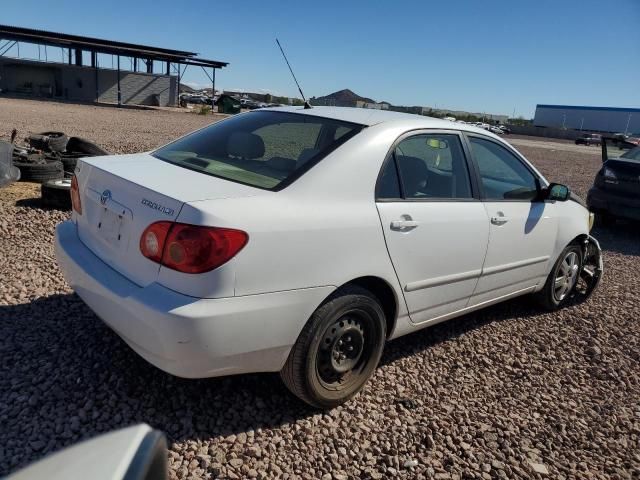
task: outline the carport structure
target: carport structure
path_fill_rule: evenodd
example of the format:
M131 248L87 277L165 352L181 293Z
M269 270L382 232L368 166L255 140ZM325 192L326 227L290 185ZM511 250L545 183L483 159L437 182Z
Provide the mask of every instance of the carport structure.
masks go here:
M125 104L146 104L163 100L158 104L173 105L178 101L180 82L188 66L201 67L211 81L214 94L215 91L216 70L228 66L227 62L199 58L196 53L75 35L10 26L0 25L0 88L4 91L37 96L54 97L75 100ZM38 59L26 59L20 56L20 43L25 43L37 46ZM129 59L130 70L121 69L122 58ZM108 56L111 56L111 69L106 66Z

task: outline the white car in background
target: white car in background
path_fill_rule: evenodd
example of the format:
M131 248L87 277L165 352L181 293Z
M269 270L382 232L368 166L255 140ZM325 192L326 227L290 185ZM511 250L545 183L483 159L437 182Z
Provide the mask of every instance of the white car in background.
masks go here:
M563 185L551 184L510 145L484 130L447 121L387 111L328 107L263 109L238 115L202 129L150 153L88 158L79 162L72 185L73 217L56 228L56 256L66 279L91 309L145 360L174 375L193 378L278 370L290 391L313 406L330 409L357 394L375 369L386 341L480 308L524 294L535 293L548 309L563 307L571 297L582 271L588 246L598 247L589 235L591 214Z

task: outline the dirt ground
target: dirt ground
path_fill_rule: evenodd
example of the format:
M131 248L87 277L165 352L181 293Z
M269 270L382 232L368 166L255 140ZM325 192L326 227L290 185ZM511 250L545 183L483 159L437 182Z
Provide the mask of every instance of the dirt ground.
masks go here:
M600 288L588 302L553 313L546 313L525 297L473 313L389 343L378 368L363 392L342 407L322 413L302 405L285 390L276 374L196 380L180 379L161 372L137 356L83 304L65 283L56 265L52 246L54 226L68 217L68 212L40 209L38 185L17 183L0 191L0 476L82 439L142 421L168 435L170 478L405 479L519 478L590 479L640 479L640 387L640 228L626 223L593 231L603 246L606 275ZM0 138L7 137L14 126L23 134L55 129L92 139L115 153L145 151L212 121L214 117L179 112L120 109L0 98ZM512 143L552 181L565 183L584 198L601 163L594 149L546 139L514 138Z

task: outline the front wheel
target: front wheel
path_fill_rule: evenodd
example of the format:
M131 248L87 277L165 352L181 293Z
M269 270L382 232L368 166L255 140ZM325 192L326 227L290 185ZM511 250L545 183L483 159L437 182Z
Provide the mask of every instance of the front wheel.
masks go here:
M377 299L367 290L358 286L347 286L338 290L313 313L292 349L285 365L280 373L282 380L291 392L308 404L317 408L328 409L342 404L358 393L376 368L382 353L386 337L386 322L385 315Z
M536 294L538 300L543 306L549 310L556 310L565 306L570 300L577 284L582 266L582 251L578 245L568 245L560 255L546 281L545 285L541 291Z

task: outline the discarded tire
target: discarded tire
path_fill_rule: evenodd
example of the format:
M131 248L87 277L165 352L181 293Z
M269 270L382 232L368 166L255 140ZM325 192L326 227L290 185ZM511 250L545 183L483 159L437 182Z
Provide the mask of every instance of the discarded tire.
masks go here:
M59 161L50 161L44 163L14 162L15 167L19 168L21 175L20 181L29 181L43 183L50 180L62 179L64 175L63 163Z
M71 209L70 187L71 181L70 179L60 179L56 180L49 180L41 185L41 193L42 205L53 208L62 209L66 210Z
M108 155L109 153L94 143L88 140L78 137L70 137L66 145L67 152L78 153L82 153L95 156Z
M43 132L39 134L30 135L28 139L30 146L39 150L55 152L61 152L66 149L69 138L62 132Z
M60 160L62 163L65 174L70 174L74 173L77 163L78 159L82 157L82 155L72 154L66 153L59 156Z

